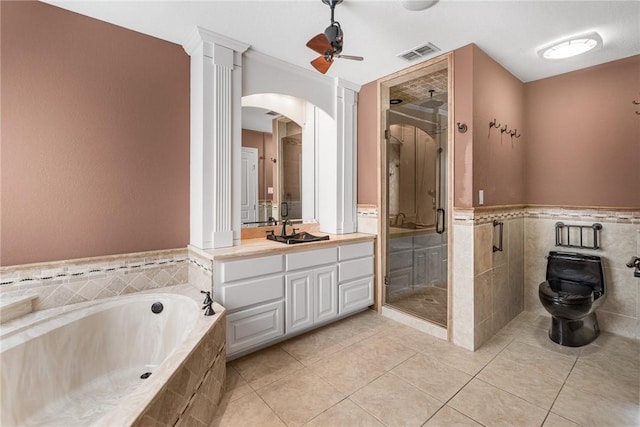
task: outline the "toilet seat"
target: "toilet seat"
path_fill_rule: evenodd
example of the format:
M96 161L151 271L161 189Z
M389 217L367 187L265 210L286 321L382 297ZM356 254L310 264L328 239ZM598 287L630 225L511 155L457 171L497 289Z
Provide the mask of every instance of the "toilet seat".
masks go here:
M565 280L556 280L546 281L540 284L539 289L539 296L551 302L568 305L591 304L596 297L593 290L588 286L583 285L579 283Z

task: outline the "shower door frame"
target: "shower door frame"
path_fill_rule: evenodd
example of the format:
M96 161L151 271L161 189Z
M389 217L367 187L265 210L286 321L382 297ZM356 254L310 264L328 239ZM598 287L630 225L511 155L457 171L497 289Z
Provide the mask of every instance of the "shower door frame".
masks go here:
M376 84L377 100L377 127L379 131L378 158L378 193L377 197L378 211L378 239L376 239L376 248L378 261L376 267L377 276L374 308L381 313L386 297L386 282L388 278L389 254L389 239L388 180L388 145L385 138L385 132L388 128L387 123L387 111L389 107L389 95L390 89L401 78L406 78L407 74L416 74L416 78L420 76L419 72L424 71L424 75L428 75L427 68L443 61L447 62L448 113L447 118L447 194L445 218L447 237L447 336L451 341L452 321L453 247L453 235L452 220L454 181L454 110L454 66L453 53L451 52L377 80Z

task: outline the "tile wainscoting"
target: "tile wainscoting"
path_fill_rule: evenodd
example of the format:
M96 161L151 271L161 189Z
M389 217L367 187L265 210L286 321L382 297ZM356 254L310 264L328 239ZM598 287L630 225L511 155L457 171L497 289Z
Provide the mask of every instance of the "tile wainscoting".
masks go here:
M541 314L548 315L539 301L538 292L539 283L545 280L546 268L546 255L553 250L566 251L601 256L604 262L607 299L597 312L601 330L607 331L620 335L640 339L640 278L634 278L632 269L627 268L625 264L633 256L640 256L640 210L615 210L610 208L600 209L549 207L528 207L525 212L525 287L524 302L525 310ZM587 249L564 248L555 246L555 225L558 221L572 225L591 225L596 222L602 224L600 235L600 250Z
M186 249L164 250L42 263L0 267L0 299L5 300L25 295L37 295L32 305L35 311L71 304L185 283L189 281L189 260Z
M469 350L477 349L524 309L524 246L523 242L524 214L524 206L506 206L477 209L453 209L453 277L451 306L453 322L451 332L453 343ZM503 222L503 251L493 251L494 245L499 246L499 227L494 227L493 220Z

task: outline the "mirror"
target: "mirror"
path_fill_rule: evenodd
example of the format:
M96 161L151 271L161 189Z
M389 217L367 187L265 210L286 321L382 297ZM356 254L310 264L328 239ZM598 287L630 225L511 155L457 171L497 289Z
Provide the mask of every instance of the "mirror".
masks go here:
M305 179L303 173L315 177L314 142L305 135L303 127L291 118L269 109L252 106L242 106L242 166L241 223L243 228L274 225L287 218L295 223L306 222L315 222L314 208L315 192L315 179ZM311 186L305 186L305 182L311 182Z

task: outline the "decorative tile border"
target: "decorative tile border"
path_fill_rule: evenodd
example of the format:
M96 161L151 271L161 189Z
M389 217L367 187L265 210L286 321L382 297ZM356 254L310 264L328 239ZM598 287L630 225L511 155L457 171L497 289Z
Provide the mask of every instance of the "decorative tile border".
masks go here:
M604 223L615 223L640 224L640 209L623 209L601 208L585 208L569 207L547 206L532 206L526 208L525 215L526 218L554 219L559 218L578 221L590 221Z
M454 209L453 216L453 222L458 225L479 225L492 222L494 219L505 220L520 218L565 219L579 221L591 221L605 223L615 223L640 224L640 210L627 209L597 208L586 208L551 206L527 206L517 205L515 206L501 206L485 208L474 208Z
M91 258L5 267L0 267L0 298L9 298L33 293L38 297L34 302L34 310L41 310L81 302L184 283L188 282L188 261L186 248L175 250L157 251Z

